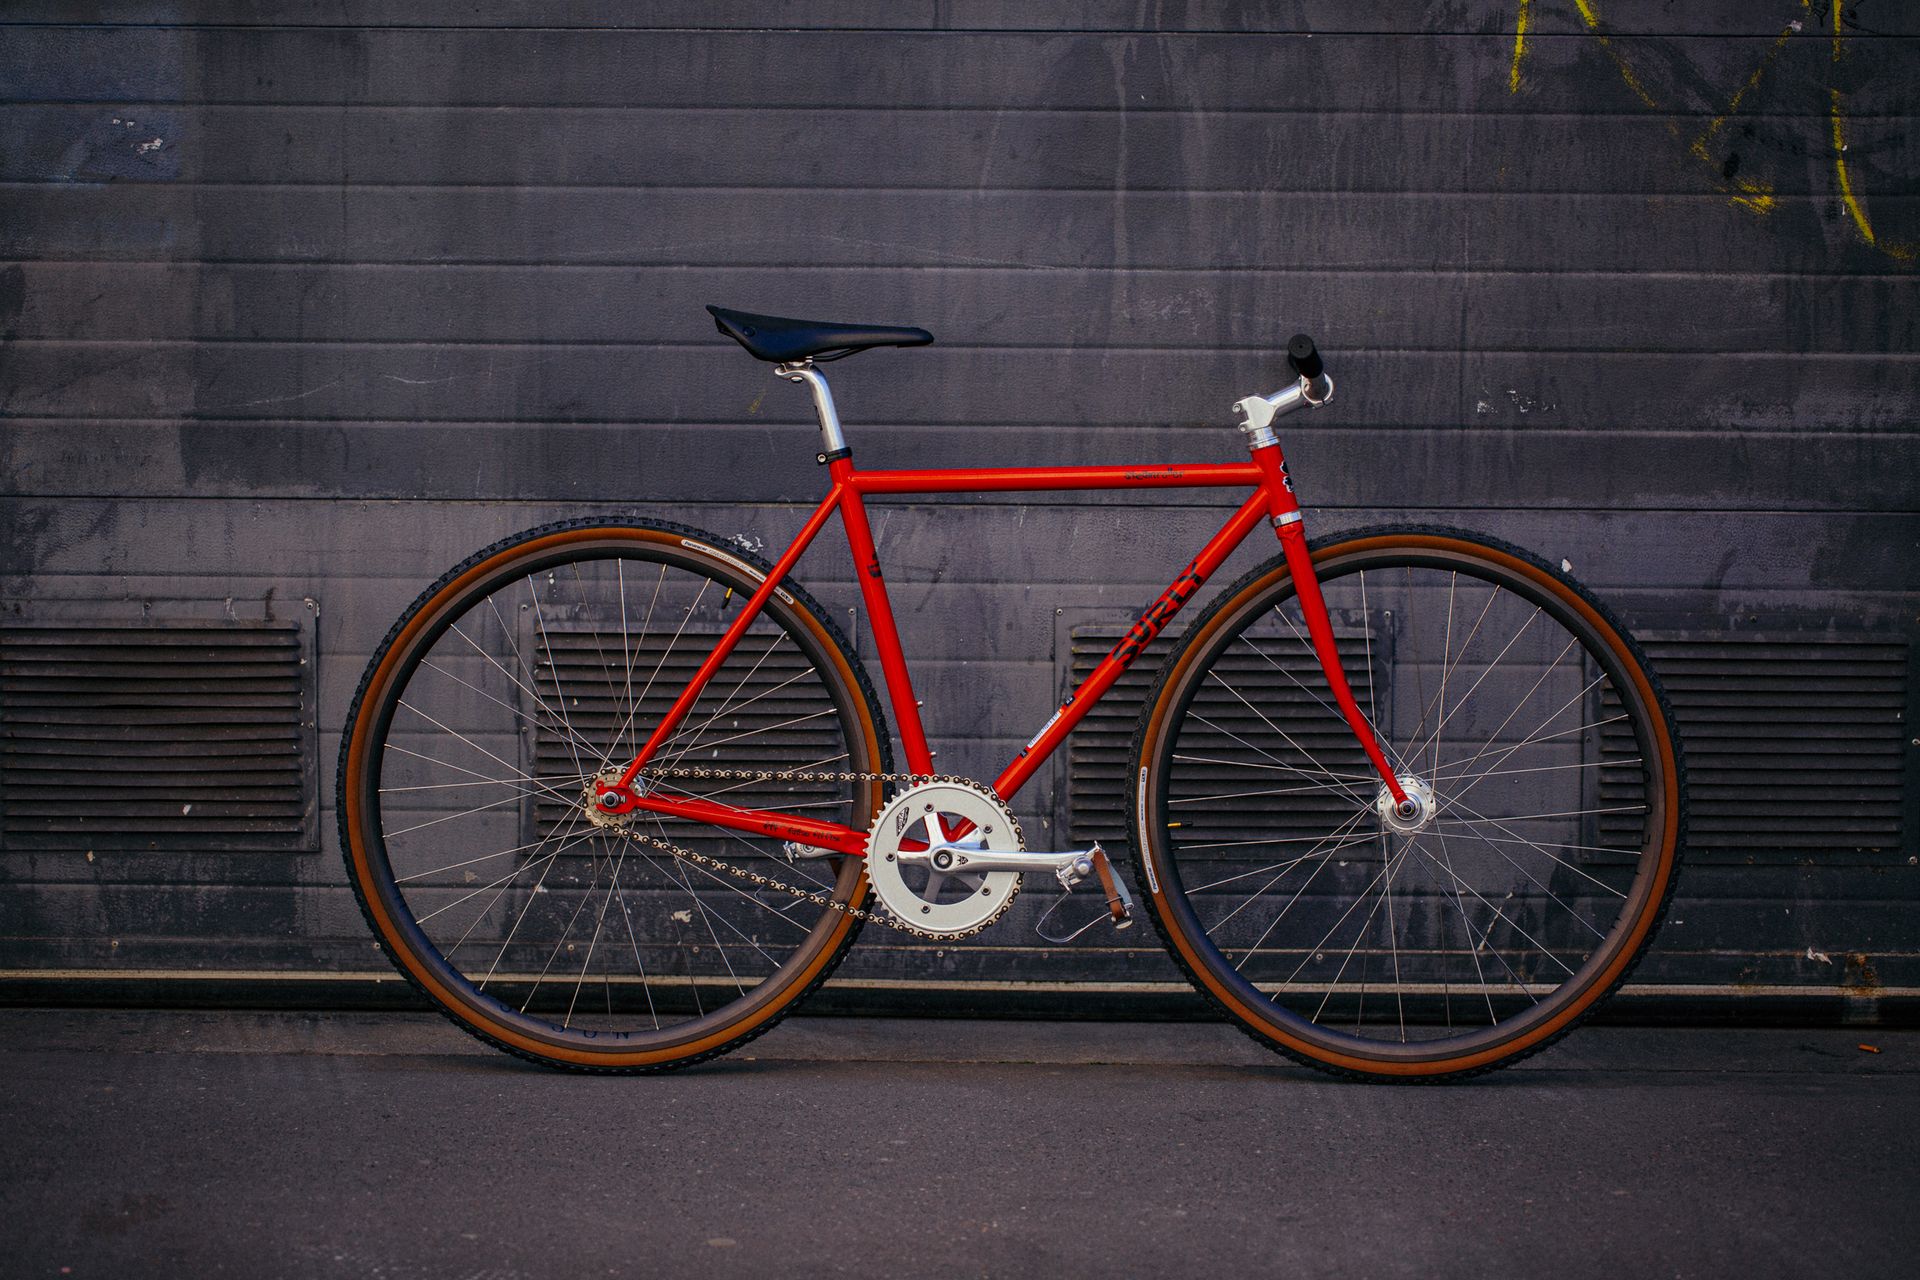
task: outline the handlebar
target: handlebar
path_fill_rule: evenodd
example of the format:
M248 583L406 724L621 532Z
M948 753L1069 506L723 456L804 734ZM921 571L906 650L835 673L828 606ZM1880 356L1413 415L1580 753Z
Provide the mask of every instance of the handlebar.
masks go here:
M1328 401L1333 393L1333 380L1325 373L1324 362L1312 338L1304 333L1293 336L1287 346L1286 355L1289 366L1296 376L1294 383L1270 395L1246 397L1233 406L1244 416L1240 429L1248 434L1250 447L1259 448L1276 442L1271 429L1274 419L1304 406L1318 407Z
M1287 353L1288 363L1297 375L1311 381L1319 378L1323 372L1324 364L1312 338L1305 333L1295 334L1288 344Z

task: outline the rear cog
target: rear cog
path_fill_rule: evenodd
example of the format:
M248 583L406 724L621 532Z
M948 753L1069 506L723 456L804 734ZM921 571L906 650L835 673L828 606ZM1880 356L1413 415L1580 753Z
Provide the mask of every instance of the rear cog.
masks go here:
M918 932L945 937L965 936L986 928L1008 909L1020 886L1020 871L969 872L957 869L963 858L953 851L984 849L1005 853L1020 852L1024 846L1018 823L1006 805L984 787L955 780L939 780L916 784L889 801L876 817L868 838L867 870L879 900L899 922Z

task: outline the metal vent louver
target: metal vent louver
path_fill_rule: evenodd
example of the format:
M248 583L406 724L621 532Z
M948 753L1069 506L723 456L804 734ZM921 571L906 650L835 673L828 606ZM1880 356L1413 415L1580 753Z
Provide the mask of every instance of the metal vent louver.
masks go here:
M849 765L831 697L803 655L784 635L748 634L702 694L661 763L690 767L709 765L738 770L843 770ZM561 708L575 735L608 751L610 741L624 730L617 753L625 762L682 691L718 638L717 633L621 633L617 626L609 629L551 627L535 638L536 664L534 687L547 706ZM685 783L683 788L739 806L790 809L829 820L846 821L845 788L829 783L768 780L756 782ZM597 765L572 748L548 715L537 714L532 753L537 776L572 775ZM703 852L744 855L743 843L704 827L671 823L670 838ZM568 817L568 810L555 800L541 800L532 814L540 835ZM641 710L629 719L622 646L632 653L633 694ZM610 679L609 664L622 673Z
M1372 769L1360 745L1318 703L1331 700L1326 681L1311 653L1297 646L1278 647L1268 659L1238 643L1226 651L1214 669L1260 709L1259 715L1212 680L1197 694L1182 741L1198 750L1213 745L1220 760L1244 759L1250 743L1266 763L1309 764L1299 747L1308 747L1319 764L1343 773L1367 774ZM1146 694L1172 645L1157 639L1077 728L1069 746L1070 828L1075 841L1098 840L1111 847L1126 843L1129 749ZM1325 834L1352 812L1339 796L1322 792L1276 795L1270 771L1222 766L1176 772L1170 800L1175 807L1203 786L1209 794L1240 791L1262 793L1212 801L1185 820L1219 840ZM1071 673L1076 686L1106 654L1125 629L1107 626L1076 628L1071 636ZM1369 675L1356 662L1348 675L1363 707L1376 696ZM1210 731L1197 722L1200 715L1219 729Z
M161 847L198 849L311 847L312 796L306 750L311 727L301 635L292 625L207 626L16 626L0 629L0 833L13 848ZM110 803L95 799L103 787L112 792Z
M1844 853L1892 853L1901 849L1907 649L1900 639L1654 636L1641 640L1672 701L1687 758L1690 803L1689 852L1733 860L1751 855L1832 857ZM1601 741L1605 756L1632 757L1632 742L1612 725ZM1603 769L1600 786L1602 808L1611 801L1620 776ZM1631 837L1634 833L1602 824L1603 837ZM1606 715L1616 714L1618 705L1608 698Z

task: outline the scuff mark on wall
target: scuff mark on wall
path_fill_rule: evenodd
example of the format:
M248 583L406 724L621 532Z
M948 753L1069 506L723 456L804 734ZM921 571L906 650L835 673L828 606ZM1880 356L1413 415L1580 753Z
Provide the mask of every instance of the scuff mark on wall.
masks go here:
M15 331L15 322L24 310L26 291L25 269L19 263L0 268L0 340L12 337Z

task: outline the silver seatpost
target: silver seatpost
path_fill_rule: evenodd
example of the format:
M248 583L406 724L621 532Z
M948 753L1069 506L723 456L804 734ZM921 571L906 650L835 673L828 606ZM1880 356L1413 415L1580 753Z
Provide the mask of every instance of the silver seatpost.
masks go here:
M796 383L806 382L810 387L817 417L819 422L824 453L833 454L847 447L834 401L825 376L815 368L811 360L777 364L774 371L777 376Z

